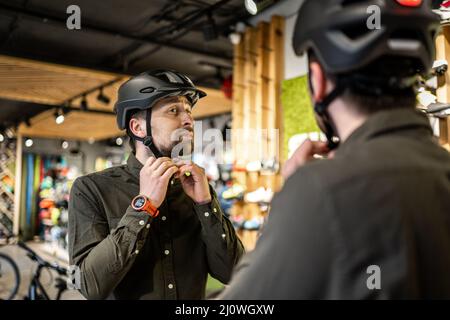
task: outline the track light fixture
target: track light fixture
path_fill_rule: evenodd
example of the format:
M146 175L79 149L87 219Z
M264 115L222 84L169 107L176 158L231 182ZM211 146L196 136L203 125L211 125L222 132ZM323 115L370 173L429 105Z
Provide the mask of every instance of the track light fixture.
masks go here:
M86 97L86 95L83 95L82 98L80 106L80 108L84 111L88 110L89 106L88 108L88 103Z
M55 118L55 120L56 124L60 125L61 124L65 121L65 117L62 111L63 110L57 109L56 110L54 114Z
M110 102L110 98L103 93L103 88L104 87L100 88L99 93L97 96L97 100L101 102L106 105L108 105Z

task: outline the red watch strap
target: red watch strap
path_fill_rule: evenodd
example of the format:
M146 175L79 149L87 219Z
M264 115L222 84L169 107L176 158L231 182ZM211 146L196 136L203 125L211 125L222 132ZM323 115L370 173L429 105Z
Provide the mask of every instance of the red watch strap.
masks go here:
M143 210L147 212L154 218L158 216L159 215L159 211L151 202L146 196L146 201L144 205Z
M153 217L157 217L159 215L159 211L151 202L149 198L143 195L137 195L132 201L132 205L133 209L140 211L144 211L146 212ZM142 197L145 199L144 205L140 208L136 208L134 205L135 199Z

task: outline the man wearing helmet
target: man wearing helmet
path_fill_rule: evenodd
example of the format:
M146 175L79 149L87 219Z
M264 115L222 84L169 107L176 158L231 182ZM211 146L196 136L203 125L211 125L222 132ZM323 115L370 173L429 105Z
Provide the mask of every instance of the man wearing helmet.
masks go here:
M191 111L196 102L207 94L195 87L189 78L182 74L169 70L155 70L133 77L120 87L115 109L119 128L127 130L133 151L129 157L126 165L115 167L79 178L74 182L71 192L69 211L69 249L70 263L79 268L79 289L87 299L203 299L208 273L225 284L229 281L232 269L243 253L243 248L229 220L223 215L214 191L209 185L204 170L190 161L177 159L191 152L193 140L193 122ZM179 152L174 150L181 145Z
M434 56L434 39L439 24L427 1L407 1L393 0L375 1L380 8L381 29L370 30L366 26L368 8L372 1L306 0L299 9L293 42L295 53L308 53L310 91L318 123L328 138L328 143L305 142L285 165L283 173L287 180L283 189L273 200L270 218L253 252L240 262L229 286L220 297L229 299L391 299L450 298L450 177L450 155L436 143L427 118L415 109L414 77L419 73L425 74L430 69ZM325 160L311 161L313 154L327 154L332 148L334 155Z

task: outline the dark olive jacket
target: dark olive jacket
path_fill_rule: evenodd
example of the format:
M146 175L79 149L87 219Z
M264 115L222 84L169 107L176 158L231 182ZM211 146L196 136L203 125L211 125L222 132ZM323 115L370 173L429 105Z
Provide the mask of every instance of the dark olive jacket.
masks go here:
M70 264L78 266L81 273L80 281L82 294L89 299L204 299L208 273L223 283L228 283L233 268L243 253L243 247L230 222L223 214L212 187L213 200L210 204L196 205L184 192L178 179L171 180L165 200L159 209L160 215L153 220L147 213L134 211L130 205L131 201L139 192L139 173L142 165L132 153L125 165L116 167L81 177L75 181L71 190L69 209L69 248Z
M242 259L228 289L223 293L222 298L233 299L411 299L450 298L450 154L436 143L426 117L413 110L395 109L374 114L338 148L334 159L317 161L300 168L286 183L282 191L275 196L268 222L254 252Z

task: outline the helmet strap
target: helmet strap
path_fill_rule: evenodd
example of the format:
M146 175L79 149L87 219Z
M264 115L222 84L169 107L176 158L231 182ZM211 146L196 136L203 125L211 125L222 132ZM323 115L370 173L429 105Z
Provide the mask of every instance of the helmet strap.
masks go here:
M337 148L339 144L339 141L336 128L328 112L328 108L332 101L334 101L345 89L345 82L337 80L335 88L326 96L324 98L322 101L314 103L314 110L317 115L321 120L324 126L322 129L327 139L328 144L328 148L331 150ZM309 84L311 92L313 93L313 89L310 76L308 78Z
M154 143L153 140L151 126L151 114L152 116L151 108L149 108L148 110L147 108L146 119L146 130L147 134L148 135L143 138L137 136L132 133L131 134L135 140L140 141L147 147L148 147L156 158L162 157L161 153Z

